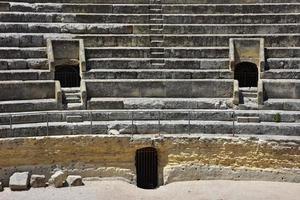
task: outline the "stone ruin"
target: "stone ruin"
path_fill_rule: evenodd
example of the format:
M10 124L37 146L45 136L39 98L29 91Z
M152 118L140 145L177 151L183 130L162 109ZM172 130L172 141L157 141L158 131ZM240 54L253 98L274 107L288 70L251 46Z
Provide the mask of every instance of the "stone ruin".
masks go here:
M0 1L0 180L4 186L8 186L9 178L14 172L28 171L32 173L44 174L48 179L53 173L53 169L59 167L71 175L107 177L123 177L143 188L152 188L174 181L208 179L265 180L300 182L300 4L298 0L82 0L11 0Z

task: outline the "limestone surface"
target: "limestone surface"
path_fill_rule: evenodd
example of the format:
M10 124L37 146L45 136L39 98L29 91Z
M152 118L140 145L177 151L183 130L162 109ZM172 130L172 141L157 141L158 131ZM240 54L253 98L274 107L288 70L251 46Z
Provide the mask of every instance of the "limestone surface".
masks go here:
M27 190L29 186L29 172L19 172L15 173L10 177L9 184L10 189L14 191L23 190Z

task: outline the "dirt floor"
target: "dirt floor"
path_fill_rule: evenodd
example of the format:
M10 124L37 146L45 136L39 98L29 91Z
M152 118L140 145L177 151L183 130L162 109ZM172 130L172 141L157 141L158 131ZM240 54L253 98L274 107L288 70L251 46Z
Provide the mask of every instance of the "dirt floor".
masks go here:
M12 192L9 188L5 188L5 192L0 192L0 200L84 200L97 200L101 199L106 200L132 200L183 200L270 200L300 200L300 184L292 183L265 182L249 181L197 181L173 183L154 190L144 190L139 188L124 181L116 180L106 180L104 181L85 181L85 186L60 188L59 189L51 187L35 189L30 189L29 191L17 192Z

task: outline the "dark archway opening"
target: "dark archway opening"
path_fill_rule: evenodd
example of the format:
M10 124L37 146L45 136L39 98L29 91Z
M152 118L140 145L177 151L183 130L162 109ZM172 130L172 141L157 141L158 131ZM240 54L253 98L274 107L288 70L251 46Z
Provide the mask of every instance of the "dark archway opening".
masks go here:
M79 66L77 65L62 65L60 66L56 66L55 69L55 80L59 80L61 84L61 87L80 87L80 82L81 80L79 70Z
M258 81L258 69L256 65L256 64L248 62L244 62L240 63L235 66L234 77L235 80L238 80L239 84L239 87L257 87Z
M157 187L158 185L158 162L157 151L156 149L151 147L146 147L148 148L143 148L136 151L136 159L135 157L136 163L137 182L137 186L140 188L147 189L153 189Z

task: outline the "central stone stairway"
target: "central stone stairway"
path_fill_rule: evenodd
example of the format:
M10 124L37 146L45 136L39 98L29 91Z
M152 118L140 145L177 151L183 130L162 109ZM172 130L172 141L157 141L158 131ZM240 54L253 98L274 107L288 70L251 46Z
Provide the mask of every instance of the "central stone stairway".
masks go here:
M240 100L239 109L244 110L258 110L258 94L257 87L244 87L240 88Z
M63 96L63 100L65 108L65 109L70 110L82 110L84 108L81 101L81 97L80 88L78 87L72 87L70 88L62 88Z

